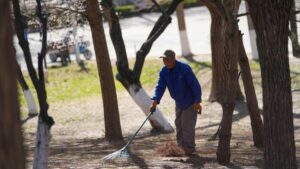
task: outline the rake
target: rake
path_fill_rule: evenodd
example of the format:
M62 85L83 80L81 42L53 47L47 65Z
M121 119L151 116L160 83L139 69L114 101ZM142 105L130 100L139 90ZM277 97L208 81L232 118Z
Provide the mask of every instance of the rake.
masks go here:
M142 124L132 137L130 139L124 147L117 151L106 156L101 159L104 161L110 161L121 160L125 160L129 157L128 148L130 144L131 144L135 137L146 122L149 118L154 112L155 111L153 111L149 113L146 118Z

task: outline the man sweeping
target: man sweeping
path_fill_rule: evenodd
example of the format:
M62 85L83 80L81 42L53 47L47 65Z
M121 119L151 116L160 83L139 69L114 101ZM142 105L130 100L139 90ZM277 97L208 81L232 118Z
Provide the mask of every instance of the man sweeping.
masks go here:
M163 59L164 66L161 70L159 74L159 78L156 87L154 95L152 98L153 101L149 111L155 111L157 104L159 104L162 97L167 87L171 96L175 101L176 105L176 120L175 118L176 132L177 144L183 149L186 155L190 155L195 152L195 127L197 119L197 113L201 114L201 88L199 83L197 79L190 66L175 59L175 52L171 50L166 50L162 56L159 57Z

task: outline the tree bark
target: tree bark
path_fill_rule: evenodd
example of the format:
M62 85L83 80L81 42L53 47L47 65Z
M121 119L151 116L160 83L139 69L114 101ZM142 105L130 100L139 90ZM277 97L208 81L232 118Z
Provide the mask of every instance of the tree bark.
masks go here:
M178 22L179 33L180 37L181 47L182 56L185 57L192 57L193 55L191 51L190 46L186 29L185 19L184 14L184 6L182 1L178 6L177 5L176 11Z
M212 102L217 101L221 101L218 99L222 98L222 92L217 88L222 85L222 81L220 78L222 74L221 65L222 67L221 59L220 59L224 52L222 48L219 47L224 43L224 42L218 39L223 36L222 33L222 28L221 30L219 26L223 24L223 20L221 16L216 15L212 10L210 10L211 14L211 42L212 62L212 84L209 98L208 100Z
M260 58L259 58L261 69L263 96L264 134L264 154L265 164L264 168L281 169L296 169L295 143L294 138L293 110L292 105L291 83L288 53L288 41L289 21L292 4L292 0L281 0L277 1L269 0L249 0L250 13L252 17L257 35L257 44Z
M220 78L218 77L222 76L222 71L223 71L221 67L223 63L222 62L222 55L224 55L224 49L221 49L221 46L224 45L224 44L226 40L224 36L225 29L226 23L224 14L222 14L218 13L223 11L222 10L217 8L224 8L219 5L221 7L215 8L217 7L207 6L210 10L211 16L211 32L212 64L212 82L210 94L208 100L211 102L216 102L214 101L220 102L219 99L223 97L223 92L221 88L220 87L223 83L224 81ZM241 91L239 83L236 92L236 100L244 100L244 97ZM219 12L217 11L215 10L219 10Z
M220 63L217 63L217 58L214 58L212 55L212 83L208 100L209 102L213 102L217 101L218 103L219 94L218 89L218 85L223 82L219 80L218 77L219 77L221 72L218 71L220 71L219 68L217 68ZM239 83L236 90L236 101L243 101L245 99L242 92Z
M25 169L25 153L23 145L23 138L21 129L20 114L17 93L17 89L15 57L15 53L13 47L13 39L11 21L10 8L10 4L8 0L0 1L0 67L0 117L1 115L0 122L0 169Z
M244 87L247 103L248 108L251 121L251 124L253 135L254 146L259 147L263 147L263 125L259 109L256 95L251 72L247 55L246 54L245 49L243 44L242 35L243 34L239 33L238 45L239 51L239 63L241 71L242 80L244 85Z
M235 104L233 101L232 103L222 104L221 104L223 112L222 116L222 120L220 126L221 126L219 134L218 133L219 139L217 151L217 159L218 163L227 165L230 161L230 155L231 157L230 148L231 135L232 123L233 112L234 110Z
M97 0L87 0L87 9L88 19L91 29L94 44L95 48L96 58L101 87L104 110L105 126L105 137L109 140L113 140L122 139L122 134L120 122L118 106L117 97L114 81L113 75L112 68L106 43L106 41L103 27L102 18L100 11L99 4Z
M218 82L215 87L216 91L216 100L221 104L223 111L222 119L220 124L219 141L217 153L217 161L221 164L228 164L230 161L230 146L231 132L233 111L235 106L235 101L237 96L238 86L238 71L237 67L238 57L238 35L237 14L239 7L240 1L226 1L222 2L206 0L201 0L205 6L207 6L210 12L212 20L211 31L211 41L212 47L213 63L215 60L215 64L212 69L217 68L218 72L213 72L213 76L218 74L215 78Z

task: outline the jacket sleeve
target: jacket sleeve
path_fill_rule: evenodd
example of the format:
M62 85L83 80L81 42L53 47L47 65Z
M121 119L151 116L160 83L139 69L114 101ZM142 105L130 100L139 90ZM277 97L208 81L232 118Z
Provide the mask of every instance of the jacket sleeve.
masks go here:
M163 71L161 70L159 74L159 78L156 86L154 94L152 98L152 100L156 100L158 104L159 104L162 97L165 91L166 87L166 82L163 76Z
M197 79L190 66L187 66L185 71L186 75L185 76L187 83L192 90L194 94L194 103L198 103L202 101L202 92L200 84Z

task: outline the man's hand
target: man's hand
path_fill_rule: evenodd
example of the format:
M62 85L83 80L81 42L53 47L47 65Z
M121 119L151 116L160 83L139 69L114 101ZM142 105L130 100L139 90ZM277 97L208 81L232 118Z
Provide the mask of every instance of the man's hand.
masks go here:
M195 102L194 107L198 114L201 114L202 112L202 108L200 104L201 103L196 103Z
M150 108L150 112L155 112L157 104L157 101L155 100L154 99Z

